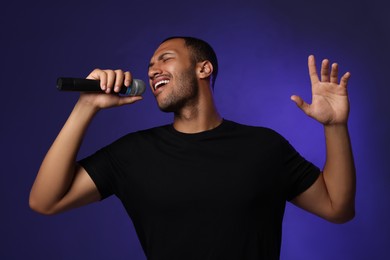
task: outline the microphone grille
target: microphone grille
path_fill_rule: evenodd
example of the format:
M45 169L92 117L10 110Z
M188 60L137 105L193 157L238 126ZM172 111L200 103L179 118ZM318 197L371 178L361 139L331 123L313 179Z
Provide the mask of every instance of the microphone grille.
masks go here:
M128 96L138 96L143 94L146 88L145 84L142 80L138 79L133 79L131 86L128 87L126 93L123 95Z

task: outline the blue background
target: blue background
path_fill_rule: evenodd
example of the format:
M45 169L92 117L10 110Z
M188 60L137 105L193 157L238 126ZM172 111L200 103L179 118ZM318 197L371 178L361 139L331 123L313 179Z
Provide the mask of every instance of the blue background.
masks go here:
M323 165L325 156L322 126L305 116L289 98L291 94L299 94L310 102L310 85L307 69L307 55L314 54L318 62L324 58L339 62L341 72L351 71L352 75L349 86L351 104L350 129L357 170L357 214L355 220L343 225L330 224L291 205L287 206L284 224L281 259L385 259L389 257L390 236L389 181L389 102L390 20L386 2L377 0L343 1L293 1L285 0L251 1L247 0L227 1L143 1L8 1L1 6L1 123L0 134L1 148L0 201L0 259L145 259L132 225L116 197L59 215L48 217L32 212L28 206L29 191L44 156L66 119L78 97L78 93L60 93L54 88L58 76L85 77L96 67L130 70L136 78L147 80L147 65L153 52L163 38L173 35L190 35L205 39L213 45L219 57L220 72L215 89L216 102L222 115L226 118L247 124L271 127L286 137L300 153L319 166ZM171 122L172 115L159 112L149 88L142 101L134 105L102 111L92 122L78 157L84 157L128 132Z

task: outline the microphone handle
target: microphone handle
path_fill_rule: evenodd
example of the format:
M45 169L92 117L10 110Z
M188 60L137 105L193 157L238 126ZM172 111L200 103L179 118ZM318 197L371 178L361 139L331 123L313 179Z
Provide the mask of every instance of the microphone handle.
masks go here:
M100 87L100 80L96 80L80 78L69 78L61 77L57 79L57 89L61 91L65 91L88 92L99 92L103 93L104 92ZM145 91L144 83L140 80L134 79L129 87L123 85L118 93L126 96L131 96L140 95Z

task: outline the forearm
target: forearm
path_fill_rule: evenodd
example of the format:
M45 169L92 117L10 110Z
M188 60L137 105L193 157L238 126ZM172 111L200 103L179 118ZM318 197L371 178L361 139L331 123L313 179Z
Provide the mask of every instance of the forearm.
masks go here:
M76 157L84 135L89 124L97 110L88 105L78 102L75 106L68 119L43 160L30 194L30 206L39 211L50 211L51 208L62 199L69 189L74 178L76 162Z
M346 124L339 124L335 125L326 125L324 131L325 131L326 145L326 160L323 172L323 176L333 211L335 212L343 218L352 218L354 214L354 207L356 183L355 168L348 128Z

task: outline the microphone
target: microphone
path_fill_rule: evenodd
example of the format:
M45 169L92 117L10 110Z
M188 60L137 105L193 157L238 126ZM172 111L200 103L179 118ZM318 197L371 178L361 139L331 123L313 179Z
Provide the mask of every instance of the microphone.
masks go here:
M67 78L61 77L57 79L57 89L61 91L67 91L90 92L99 92L103 93L104 92L100 87L100 80L96 80L79 78ZM143 94L145 90L145 84L142 80L138 79L133 79L129 88L123 85L119 93L123 96L138 96Z

